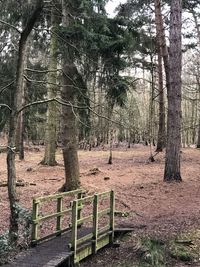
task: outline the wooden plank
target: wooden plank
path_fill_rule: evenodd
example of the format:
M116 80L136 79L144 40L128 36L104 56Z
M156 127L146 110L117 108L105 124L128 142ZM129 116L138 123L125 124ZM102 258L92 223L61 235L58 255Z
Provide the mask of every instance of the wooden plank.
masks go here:
M102 239L103 238L107 236L110 236L112 233L112 231L106 231L106 232L99 234L99 237L98 235L97 241Z
M32 233L32 240L35 241L38 239L39 239L38 232L38 224L37 220L38 216L39 203L35 202L34 198L33 200L33 209L32 216L33 220Z
M94 197L92 194L92 196L88 196L80 199L77 199L78 203L81 204L79 203L92 202Z
M91 242L87 244L77 251L77 255L75 260L74 263L78 263L85 258L92 254L92 246Z
M81 219L81 213L83 206L83 204L82 203L78 203L78 219L77 217L78 220ZM83 193L81 192L79 193L78 193L77 197L78 199L82 199L83 197Z
M77 244L77 229L78 223L77 223L78 207L78 200L74 200L73 202L72 209L72 226L71 243L71 247L72 245L71 249L73 250L74 254L74 262L76 262L76 258Z
M91 240L92 236L93 238L93 233L89 233L91 234L88 234L78 239L77 240L77 246L80 245L81 245L85 242L89 240Z
M107 224L107 225L99 229L99 234L104 233L102 232L106 232L110 230L110 224Z
M93 218L93 215L90 215L86 217L83 217L77 221L78 225L82 224L83 223L89 221Z
M41 238L39 238L36 240L31 241L31 245L34 246L44 241L46 241L52 239L54 237L61 235L63 233L67 232L71 230L71 227L68 227L59 231L57 231L48 235L45 236Z
M103 210L102 210L98 212L98 217L101 217L105 215L109 215L111 210L112 209L108 208Z
M98 194L100 198L107 197L110 195L110 191L105 191L107 192L98 193Z
M61 231L62 216L61 214L57 216L56 229L57 231ZM64 198L61 197L57 199L57 213L61 213L62 211L62 205L63 207L62 203L62 199Z
M78 248L76 258L74 263L78 263L79 262L93 253L92 244L93 243L89 242L83 245L83 246ZM98 241L97 250L98 250L109 244L109 234L108 234L105 236L101 237Z
M98 201L99 195L97 194L95 194L93 204L93 253L96 254L97 250L97 245L98 229Z
M110 243L109 235L107 234L108 235L104 236L98 240L98 245L97 250L101 249L102 248Z
M70 209L64 210L60 212L58 212L41 217L43 216L39 216L36 220L33 220L33 223L37 223L50 219L58 217L66 214L72 211L71 207Z
M115 205L115 197L113 189L110 193L110 229L112 232L112 233L110 237L110 243L113 243L114 241L114 221Z
M35 203L39 203L48 201L57 199L61 197L72 196L85 191L82 190L84 189L78 189L76 190L70 191L57 194L46 196L34 198L35 202Z

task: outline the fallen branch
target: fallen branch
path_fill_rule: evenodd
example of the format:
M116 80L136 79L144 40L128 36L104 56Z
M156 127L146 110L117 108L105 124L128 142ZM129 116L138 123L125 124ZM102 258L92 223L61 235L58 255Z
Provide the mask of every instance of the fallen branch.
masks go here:
M17 181L16 183L16 187L23 187L31 185L32 186L36 186L36 183L30 183L26 182L22 181L24 182L20 181ZM0 187L7 187L8 185L9 184L5 181L1 181L3 182L0 182Z

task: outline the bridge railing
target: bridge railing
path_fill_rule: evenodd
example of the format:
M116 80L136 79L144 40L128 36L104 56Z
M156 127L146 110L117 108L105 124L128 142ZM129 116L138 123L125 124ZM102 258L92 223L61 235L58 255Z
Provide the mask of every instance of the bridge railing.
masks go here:
M115 202L114 191L109 191L78 199L73 201L72 206L72 226L71 241L70 246L73 253L73 259L74 263L77 263L84 258L89 255L97 252L101 248L106 245L114 241L114 222ZM83 206L84 204L90 202L93 206L93 213L84 217L78 217L79 206ZM78 235L78 226L82 224L92 220L92 228L90 233L80 237ZM109 198L109 208L104 209L99 211L99 206L100 200L104 199ZM105 226L100 229L99 220L104 215L109 215L109 223ZM88 246L88 242L92 244ZM85 247L84 248L84 244L87 244Z
M71 228L70 226L67 228L62 229L61 224L62 226L62 217L65 215L70 214L70 216L72 211L72 207L65 209L63 207L63 202L64 198L71 196L74 198L80 199L84 196L85 192L81 189L76 190L57 194L48 196L34 198L33 201L32 225L32 244L37 244L38 242L60 234L65 231L66 231ZM38 229L42 222L47 221L54 218L56 218L56 226L54 231L50 234L46 235L41 238ZM48 215L41 215L40 211L41 205L45 203L47 205L52 200L57 202L57 208L56 212L47 214ZM81 210L82 208L80 204L77 209L77 218L80 218Z

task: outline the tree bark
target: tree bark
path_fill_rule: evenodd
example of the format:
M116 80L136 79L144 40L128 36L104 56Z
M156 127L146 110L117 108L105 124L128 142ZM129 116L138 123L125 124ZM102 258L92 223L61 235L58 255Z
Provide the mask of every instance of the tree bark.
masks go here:
M156 152L162 152L162 151L166 144L165 139L165 109L164 98L163 81L162 62L162 58L159 50L158 55L158 77L159 81L158 82L159 102L159 124L158 135L158 139L157 143Z
M77 148L77 130L76 119L74 111L72 107L62 106L62 146L64 162L65 170L65 191L68 191L76 189L80 186L79 171L79 166ZM63 100L68 102L73 105L75 100L75 91L73 82L75 78L77 70L73 63L72 65L64 64L63 84L66 86L63 86L61 94Z
M161 152L165 146L166 145L165 136L165 109L164 98L163 77L162 58L164 59L165 57L165 63L166 83L169 88L169 84L168 63L168 54L166 45L164 29L163 25L163 21L161 11L161 7L160 0L156 0L154 1L155 7L155 17L156 27L157 39L158 59L158 83L159 103L159 120L158 139L156 151L157 152Z
M19 154L19 158L20 160L24 160L24 111L21 111L19 114L18 119L18 123L16 133L16 152L20 153ZM20 94L21 102L22 103L18 103L18 106L23 106L25 103L25 92L27 84L27 81L23 78L22 86L21 86L19 94ZM26 45L24 48L24 58L23 69L26 69L27 67L28 62L29 46L29 42L27 39Z
M16 179L15 156L15 151L16 133L18 121L18 114L17 110L21 107L21 100L20 91L23 84L23 78L24 64L26 55L25 51L26 51L27 40L33 28L36 21L42 10L43 6L43 1L38 0L34 11L27 23L26 27L25 27L20 36L18 54L18 58L16 72L16 82L15 89L13 93L13 100L12 111L10 116L9 125L8 143L7 160L7 164L8 186L8 193L11 213L10 218L10 226L9 230L10 236L10 242L16 245L18 237L18 213L17 204L18 200L16 190Z
M72 107L64 106L63 104L62 109L62 121L61 128L63 157L64 161L65 171L65 181L64 190L67 191L76 189L80 186L79 169L78 155L77 148L77 128L76 121L75 112ZM73 105L75 101L76 95L76 91L75 87L76 87L75 81L77 77L78 73L77 69L74 63L73 56L68 45L65 49L63 56L63 82L64 86L62 87L61 94L62 99L67 102ZM73 22L71 19L71 13L64 0L63 0L62 5L63 12L62 23L64 27L69 27Z
M170 85L169 89L167 93L168 101L168 108L167 131L167 139L166 156L165 165L164 180L169 182L174 181L182 181L180 169L180 158L181 136L181 87L182 83L181 79L182 65L182 41L181 37L182 21L182 0L175 0L171 2L170 27L170 40L169 57Z
M197 144L197 148L200 148L200 119L199 117L199 122L198 131L198 135Z
M200 48L200 29L197 17L197 15L193 9L191 11L193 16L197 32L198 39L199 45ZM197 148L200 148L200 111L197 113L199 113L198 132L197 144ZM199 67L198 70L198 77L196 77L199 91L199 101L200 99L200 88L199 73Z
M57 165L56 158L56 152L57 130L57 118L58 120L57 103L55 102L50 102L52 103L48 103L47 113L47 117L45 135L45 152L43 160L42 159L41 164L50 166L54 166ZM57 62L58 44L57 37L55 33L57 30L58 24L58 20L55 6L52 7L51 16L51 20L52 32L50 44L50 53L49 70L56 70L57 68ZM48 83L47 87L48 93L47 92L48 99L55 98L57 95L57 88L55 85L57 82L57 72L51 71L48 73L48 77L47 79Z

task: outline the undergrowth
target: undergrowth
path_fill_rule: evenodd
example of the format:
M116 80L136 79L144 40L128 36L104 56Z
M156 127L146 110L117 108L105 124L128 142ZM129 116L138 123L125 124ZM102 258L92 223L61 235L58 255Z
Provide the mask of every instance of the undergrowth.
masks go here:
M162 241L158 239L155 239L151 237L145 238L140 239L135 247L134 252L136 253L136 257L139 263L130 262L126 262L117 266L118 267L169 267L173 266L177 262L186 262L190 264L196 263L200 257L200 231L197 230L192 233L188 233L183 235L180 235L173 239Z
M17 244L18 245L14 247L10 242L9 234L9 230L4 233L0 235L0 265L2 265L9 261L10 257L11 257L21 249L23 248L27 248L29 246L30 240L31 219L32 215L31 211L17 204L15 208L16 208L16 212L18 213L18 222L19 228L17 240L18 240Z

